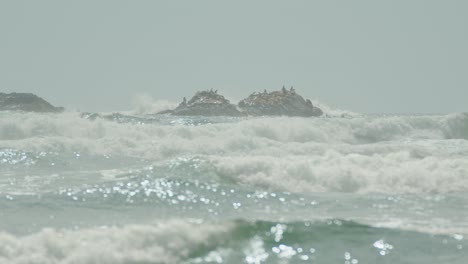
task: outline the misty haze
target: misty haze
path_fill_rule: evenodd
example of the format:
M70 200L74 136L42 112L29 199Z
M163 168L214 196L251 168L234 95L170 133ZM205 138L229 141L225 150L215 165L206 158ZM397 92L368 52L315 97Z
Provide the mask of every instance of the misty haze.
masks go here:
M468 76L468 3L461 1L303 1L91 1L21 1L0 2L0 264L117 263L193 264L200 263L292 264L297 263L444 263L463 264L468 260Z

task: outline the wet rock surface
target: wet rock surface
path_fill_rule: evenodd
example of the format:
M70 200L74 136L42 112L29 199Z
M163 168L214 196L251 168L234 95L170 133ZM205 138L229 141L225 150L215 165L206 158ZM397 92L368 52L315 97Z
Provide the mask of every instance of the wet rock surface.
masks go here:
M168 110L160 112L159 114L169 114L183 116L239 116L243 115L237 108L236 106L232 104L223 96L217 93L217 91L209 90L211 91L199 91L188 101L184 98L182 102L179 105L179 106L172 110Z
M240 110L249 115L256 116L261 116L265 115L272 116L303 116L301 117L319 116L323 114L322 110L317 107L315 107L309 99L305 99L295 92L294 88L286 90L284 86L280 91L267 92L266 90L260 93L256 92L252 94L248 97L240 101L238 107L239 105Z
M63 112L65 108L61 107L56 107L51 104L40 97L36 95L29 93L0 93L0 111L14 111L37 112Z

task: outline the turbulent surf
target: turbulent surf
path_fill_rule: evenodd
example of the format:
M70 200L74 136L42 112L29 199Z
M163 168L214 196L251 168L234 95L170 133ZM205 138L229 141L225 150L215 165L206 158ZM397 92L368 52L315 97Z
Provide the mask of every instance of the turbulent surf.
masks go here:
M468 113L458 113L443 115L365 115L327 112L323 117L184 117L138 113L25 113L0 111L0 263L316 263L466 263L468 258Z

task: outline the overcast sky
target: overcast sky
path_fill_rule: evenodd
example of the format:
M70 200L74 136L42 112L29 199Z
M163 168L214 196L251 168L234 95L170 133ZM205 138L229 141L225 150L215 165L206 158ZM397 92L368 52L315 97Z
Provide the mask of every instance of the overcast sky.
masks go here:
M294 86L299 93L334 107L359 112L416 113L442 113L468 110L468 1L430 1L426 0L378 1L310 1L228 1L96 1L0 1L0 92L33 92L55 104L84 111L103 111L132 109L132 98L140 94L147 94L157 99L179 101L184 96L190 97L196 90L214 88L235 102L255 91L280 89L282 85Z

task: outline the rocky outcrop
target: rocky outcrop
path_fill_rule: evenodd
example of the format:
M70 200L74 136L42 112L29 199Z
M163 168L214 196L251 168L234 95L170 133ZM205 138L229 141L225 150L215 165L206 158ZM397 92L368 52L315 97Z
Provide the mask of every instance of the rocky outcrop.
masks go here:
M300 116L302 117L319 116L323 114L322 110L317 107L313 106L312 102L308 99L304 99L303 97L296 93L293 87L288 90L284 87L279 91L267 92L266 90L262 93L255 92L238 103L239 109L249 115L256 116L261 116L265 115L270 116Z
M6 111L4 110L13 111L40 112L63 112L65 108L61 107L56 107L36 95L29 93L12 93L8 94L4 93L0 93L0 111Z
M211 91L198 91L188 102L185 97L182 102L176 108L172 110L168 110L158 113L161 114L169 114L183 116L241 116L242 114L235 105L231 104L225 97L217 93L217 91L209 90Z
M299 116L303 117L320 116L323 114L322 110L314 106L309 99L305 99L297 93L292 87L288 90L284 87L279 91L267 92L266 90L262 93L255 92L248 97L239 102L237 107L229 102L225 97L212 90L208 91L203 91L197 92L188 102L185 97L176 109L159 112L158 114L169 114L183 116L241 116L245 115L258 116Z

